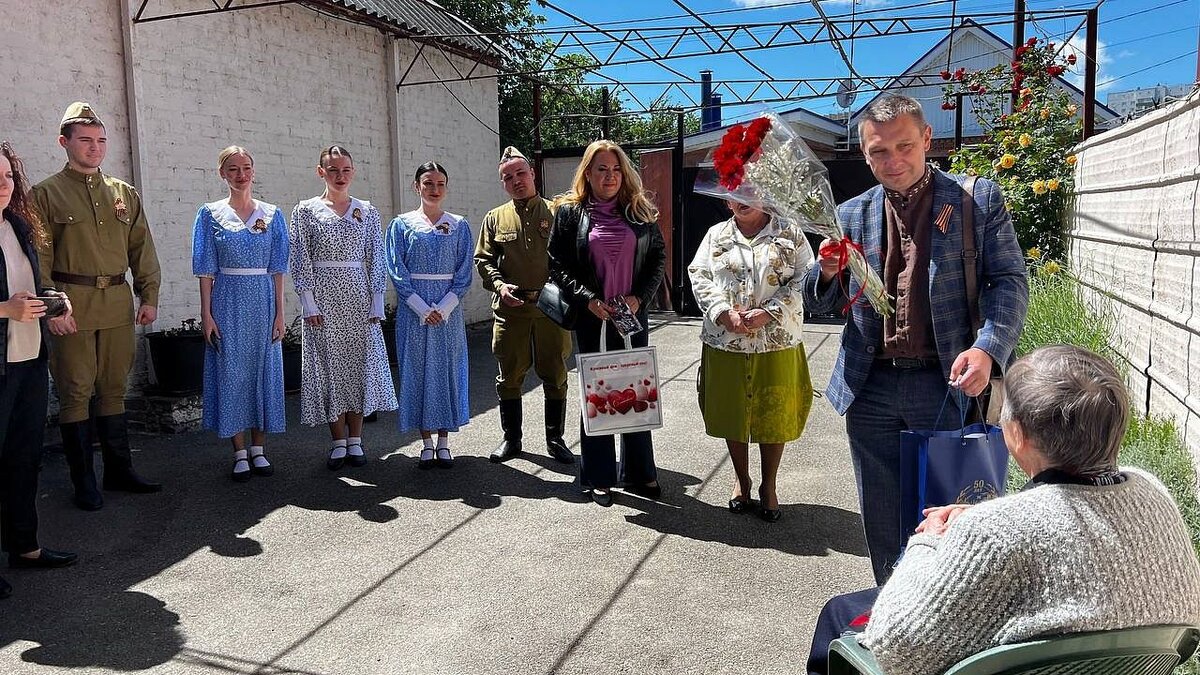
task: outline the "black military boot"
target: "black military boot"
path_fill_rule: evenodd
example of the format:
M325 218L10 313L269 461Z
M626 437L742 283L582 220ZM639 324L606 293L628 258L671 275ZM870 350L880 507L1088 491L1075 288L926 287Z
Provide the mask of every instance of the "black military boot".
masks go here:
M105 490L120 491L135 493L153 493L161 491L162 485L145 480L133 470L125 414L95 417L97 433L101 445L104 462L103 486Z
M60 424L60 431L62 438L63 450L67 461L74 490L73 502L79 508L86 511L96 511L103 507L103 498L97 486L94 464L94 455L87 421Z
M507 400L499 400L501 422L504 438L498 446L494 449L489 458L493 462L500 462L515 456L522 451L522 415L521 398Z
M570 464L575 462L575 457L566 444L563 438L565 428L566 400L545 399L545 422L547 449L551 457L561 462Z

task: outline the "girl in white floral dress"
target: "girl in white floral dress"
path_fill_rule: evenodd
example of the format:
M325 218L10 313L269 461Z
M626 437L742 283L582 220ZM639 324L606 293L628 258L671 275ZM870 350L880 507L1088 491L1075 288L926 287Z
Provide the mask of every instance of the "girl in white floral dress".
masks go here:
M397 403L380 323L384 316L383 298L387 280L380 213L374 206L349 195L355 169L350 152L336 144L322 151L316 171L325 183L325 193L296 205L290 225L291 254L290 272L300 298L304 320L301 419L305 425L328 424L333 442L326 465L333 471L345 465L361 466L367 462L361 436L364 416L379 410L396 410Z

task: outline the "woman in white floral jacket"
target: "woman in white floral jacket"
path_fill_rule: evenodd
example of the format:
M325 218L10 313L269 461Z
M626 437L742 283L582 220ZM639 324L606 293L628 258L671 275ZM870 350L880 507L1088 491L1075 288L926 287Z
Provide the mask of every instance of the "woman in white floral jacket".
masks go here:
M697 303L704 314L702 362L700 376L700 402L708 435L725 439L738 480L728 506L733 513L743 513L755 506L761 518L772 523L782 517L775 483L785 444L801 436L812 402L812 387L802 340L803 326L802 284L806 272L816 261L811 248L801 230L780 223L761 210L735 201L727 201L734 217L709 228L688 270ZM759 443L761 458L760 503L750 498L749 443Z

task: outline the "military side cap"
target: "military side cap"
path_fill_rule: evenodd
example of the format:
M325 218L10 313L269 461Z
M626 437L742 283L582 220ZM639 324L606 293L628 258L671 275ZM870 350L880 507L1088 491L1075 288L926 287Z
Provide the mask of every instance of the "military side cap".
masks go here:
M104 124L94 111L91 105L85 102L77 102L71 104L66 110L60 123L60 128L75 123Z
M524 159L528 163L528 159L517 149L513 146L507 146L503 151L500 157L499 164L503 164L514 159Z

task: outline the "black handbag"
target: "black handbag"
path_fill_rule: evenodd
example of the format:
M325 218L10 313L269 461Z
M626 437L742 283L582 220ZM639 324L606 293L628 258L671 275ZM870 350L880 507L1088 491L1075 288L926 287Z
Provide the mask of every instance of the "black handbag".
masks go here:
M576 321L576 309L569 301L566 294L558 284L552 280L547 280L538 296L536 305L544 314L560 327L566 330L572 330Z

